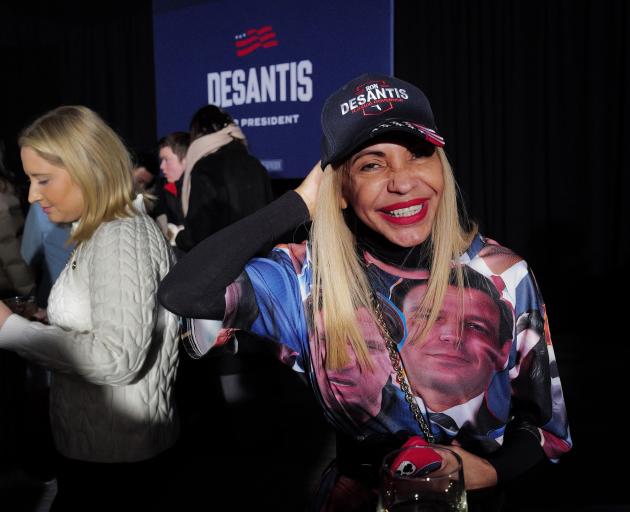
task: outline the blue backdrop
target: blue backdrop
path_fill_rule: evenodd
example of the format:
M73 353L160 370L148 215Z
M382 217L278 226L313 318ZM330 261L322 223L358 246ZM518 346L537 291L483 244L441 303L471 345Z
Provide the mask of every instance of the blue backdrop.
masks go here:
M221 106L240 124L248 139L250 152L260 159L274 178L300 177L306 174L319 157L320 133L319 114L325 98L338 87L353 77L364 72L393 73L393 0L320 0L316 2L231 0L200 2L188 0L153 0L158 138L176 130L187 130L192 114L208 102Z

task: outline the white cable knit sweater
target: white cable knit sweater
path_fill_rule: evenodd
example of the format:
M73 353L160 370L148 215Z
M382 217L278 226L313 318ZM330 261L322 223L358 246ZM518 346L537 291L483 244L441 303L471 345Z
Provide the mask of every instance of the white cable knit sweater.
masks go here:
M92 462L132 462L152 457L174 445L178 432L173 391L178 357L177 336L177 318L157 303L157 286L171 266L172 254L156 223L145 214L103 223L88 241L81 243L50 292L48 313L51 326L29 321L11 314L0 331L0 347L18 352L22 356L53 370L50 409L52 428L57 449L66 457Z

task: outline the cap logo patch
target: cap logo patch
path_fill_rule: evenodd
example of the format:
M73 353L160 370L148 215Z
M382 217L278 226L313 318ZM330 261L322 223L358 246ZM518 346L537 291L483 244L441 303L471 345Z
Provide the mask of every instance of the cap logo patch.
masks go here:
M355 96L340 104L341 116L351 113L361 112L364 116L375 115L379 115L392 110L395 103L403 102L409 98L406 90L401 88L392 87L384 80L374 82L370 82L360 85L355 88Z

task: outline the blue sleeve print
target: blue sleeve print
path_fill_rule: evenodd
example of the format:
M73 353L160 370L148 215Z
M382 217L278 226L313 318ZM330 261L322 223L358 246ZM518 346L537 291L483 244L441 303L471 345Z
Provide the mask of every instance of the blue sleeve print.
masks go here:
M266 337L283 344L299 354L298 359L301 359L308 345L307 336L307 328L298 279L288 256L280 251L273 250L271 258L256 258L250 261L245 268L255 293L259 314L251 327L251 331L258 335ZM302 362L298 362L302 368Z

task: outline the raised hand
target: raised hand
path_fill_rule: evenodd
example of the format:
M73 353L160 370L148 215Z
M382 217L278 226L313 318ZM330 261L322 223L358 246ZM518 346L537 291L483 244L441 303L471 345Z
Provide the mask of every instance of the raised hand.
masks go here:
M320 165L318 161L302 182L295 190L302 198L308 207L309 212L312 218L315 211L319 188L324 174Z

